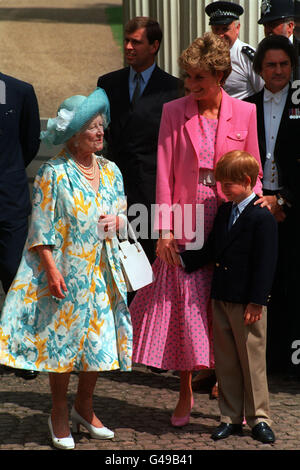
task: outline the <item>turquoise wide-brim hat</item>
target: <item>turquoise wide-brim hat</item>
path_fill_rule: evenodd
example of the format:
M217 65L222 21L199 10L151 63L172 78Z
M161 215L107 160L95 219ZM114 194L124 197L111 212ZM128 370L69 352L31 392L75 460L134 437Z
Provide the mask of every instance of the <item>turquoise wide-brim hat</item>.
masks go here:
M101 114L103 118L103 123L104 127L107 127L110 121L110 110L109 101L105 91L101 88L96 88L89 96L75 95L68 98L59 106L56 118L52 118L48 119L46 131L42 131L40 135L41 141L49 145L59 145L64 143L67 141L74 135L91 119L97 114Z

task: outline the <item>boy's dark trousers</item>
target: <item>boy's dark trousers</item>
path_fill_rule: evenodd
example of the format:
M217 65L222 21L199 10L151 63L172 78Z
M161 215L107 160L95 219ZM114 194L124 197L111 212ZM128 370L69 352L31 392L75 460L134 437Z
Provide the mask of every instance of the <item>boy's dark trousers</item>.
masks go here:
M213 323L215 362L216 373L219 389L219 405L221 413L221 422L236 424L242 424L244 415L248 425L252 428L261 421L271 425L269 414L269 396L267 383L265 355L266 351L266 337L267 315L266 309L264 306L262 318L251 325L244 325L244 312L247 305L217 300L212 300L213 310Z

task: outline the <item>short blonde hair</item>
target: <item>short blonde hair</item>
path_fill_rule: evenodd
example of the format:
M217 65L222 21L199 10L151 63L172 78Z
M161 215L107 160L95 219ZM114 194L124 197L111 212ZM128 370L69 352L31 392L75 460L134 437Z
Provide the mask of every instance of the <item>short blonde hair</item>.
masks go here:
M215 180L221 182L226 180L238 183L244 182L246 177L250 177L251 181L251 189L255 186L257 179L259 171L259 163L252 155L247 152L238 150L234 150L227 153L221 157L221 159L217 162L215 170Z
M190 68L197 69L202 69L208 71L214 76L218 72L223 72L223 76L220 84L224 84L232 69L231 67L230 50L228 43L218 36L212 33L205 33L202 37L198 38L185 50L184 50L179 58L179 65L184 71Z

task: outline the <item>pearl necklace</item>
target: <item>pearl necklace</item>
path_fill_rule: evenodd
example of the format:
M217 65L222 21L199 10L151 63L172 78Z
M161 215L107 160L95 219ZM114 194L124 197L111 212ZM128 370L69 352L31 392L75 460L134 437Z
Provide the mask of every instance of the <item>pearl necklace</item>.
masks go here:
M94 179L96 174L96 163L94 157L92 157L92 161L91 165L87 167L81 164L77 161L75 159L75 162L77 166L83 175L90 181Z

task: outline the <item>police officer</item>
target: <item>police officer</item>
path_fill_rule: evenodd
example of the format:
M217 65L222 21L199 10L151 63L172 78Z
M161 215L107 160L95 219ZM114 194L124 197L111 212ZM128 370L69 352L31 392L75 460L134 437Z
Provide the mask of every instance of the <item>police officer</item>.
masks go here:
M258 21L258 23L264 26L265 37L271 34L286 36L291 39L295 28L294 15L295 13L294 0L262 0L261 5L261 17Z
M265 37L272 34L287 36L293 44L296 50L297 55L299 58L300 50L299 41L293 36L295 27L295 23L294 19L295 15L295 5L294 0L262 0L261 5L261 17L257 23L264 26ZM293 80L299 79L300 75L299 67L295 66L293 70Z
M205 11L210 18L209 24L211 24L212 32L229 41L232 67L232 71L224 86L225 91L230 95L239 99L243 99L254 94L262 89L264 84L262 78L253 71L252 62L255 51L251 46L241 41L238 37L240 29L239 17L243 14L244 10L240 5L232 2L224 1L216 1L206 6Z

